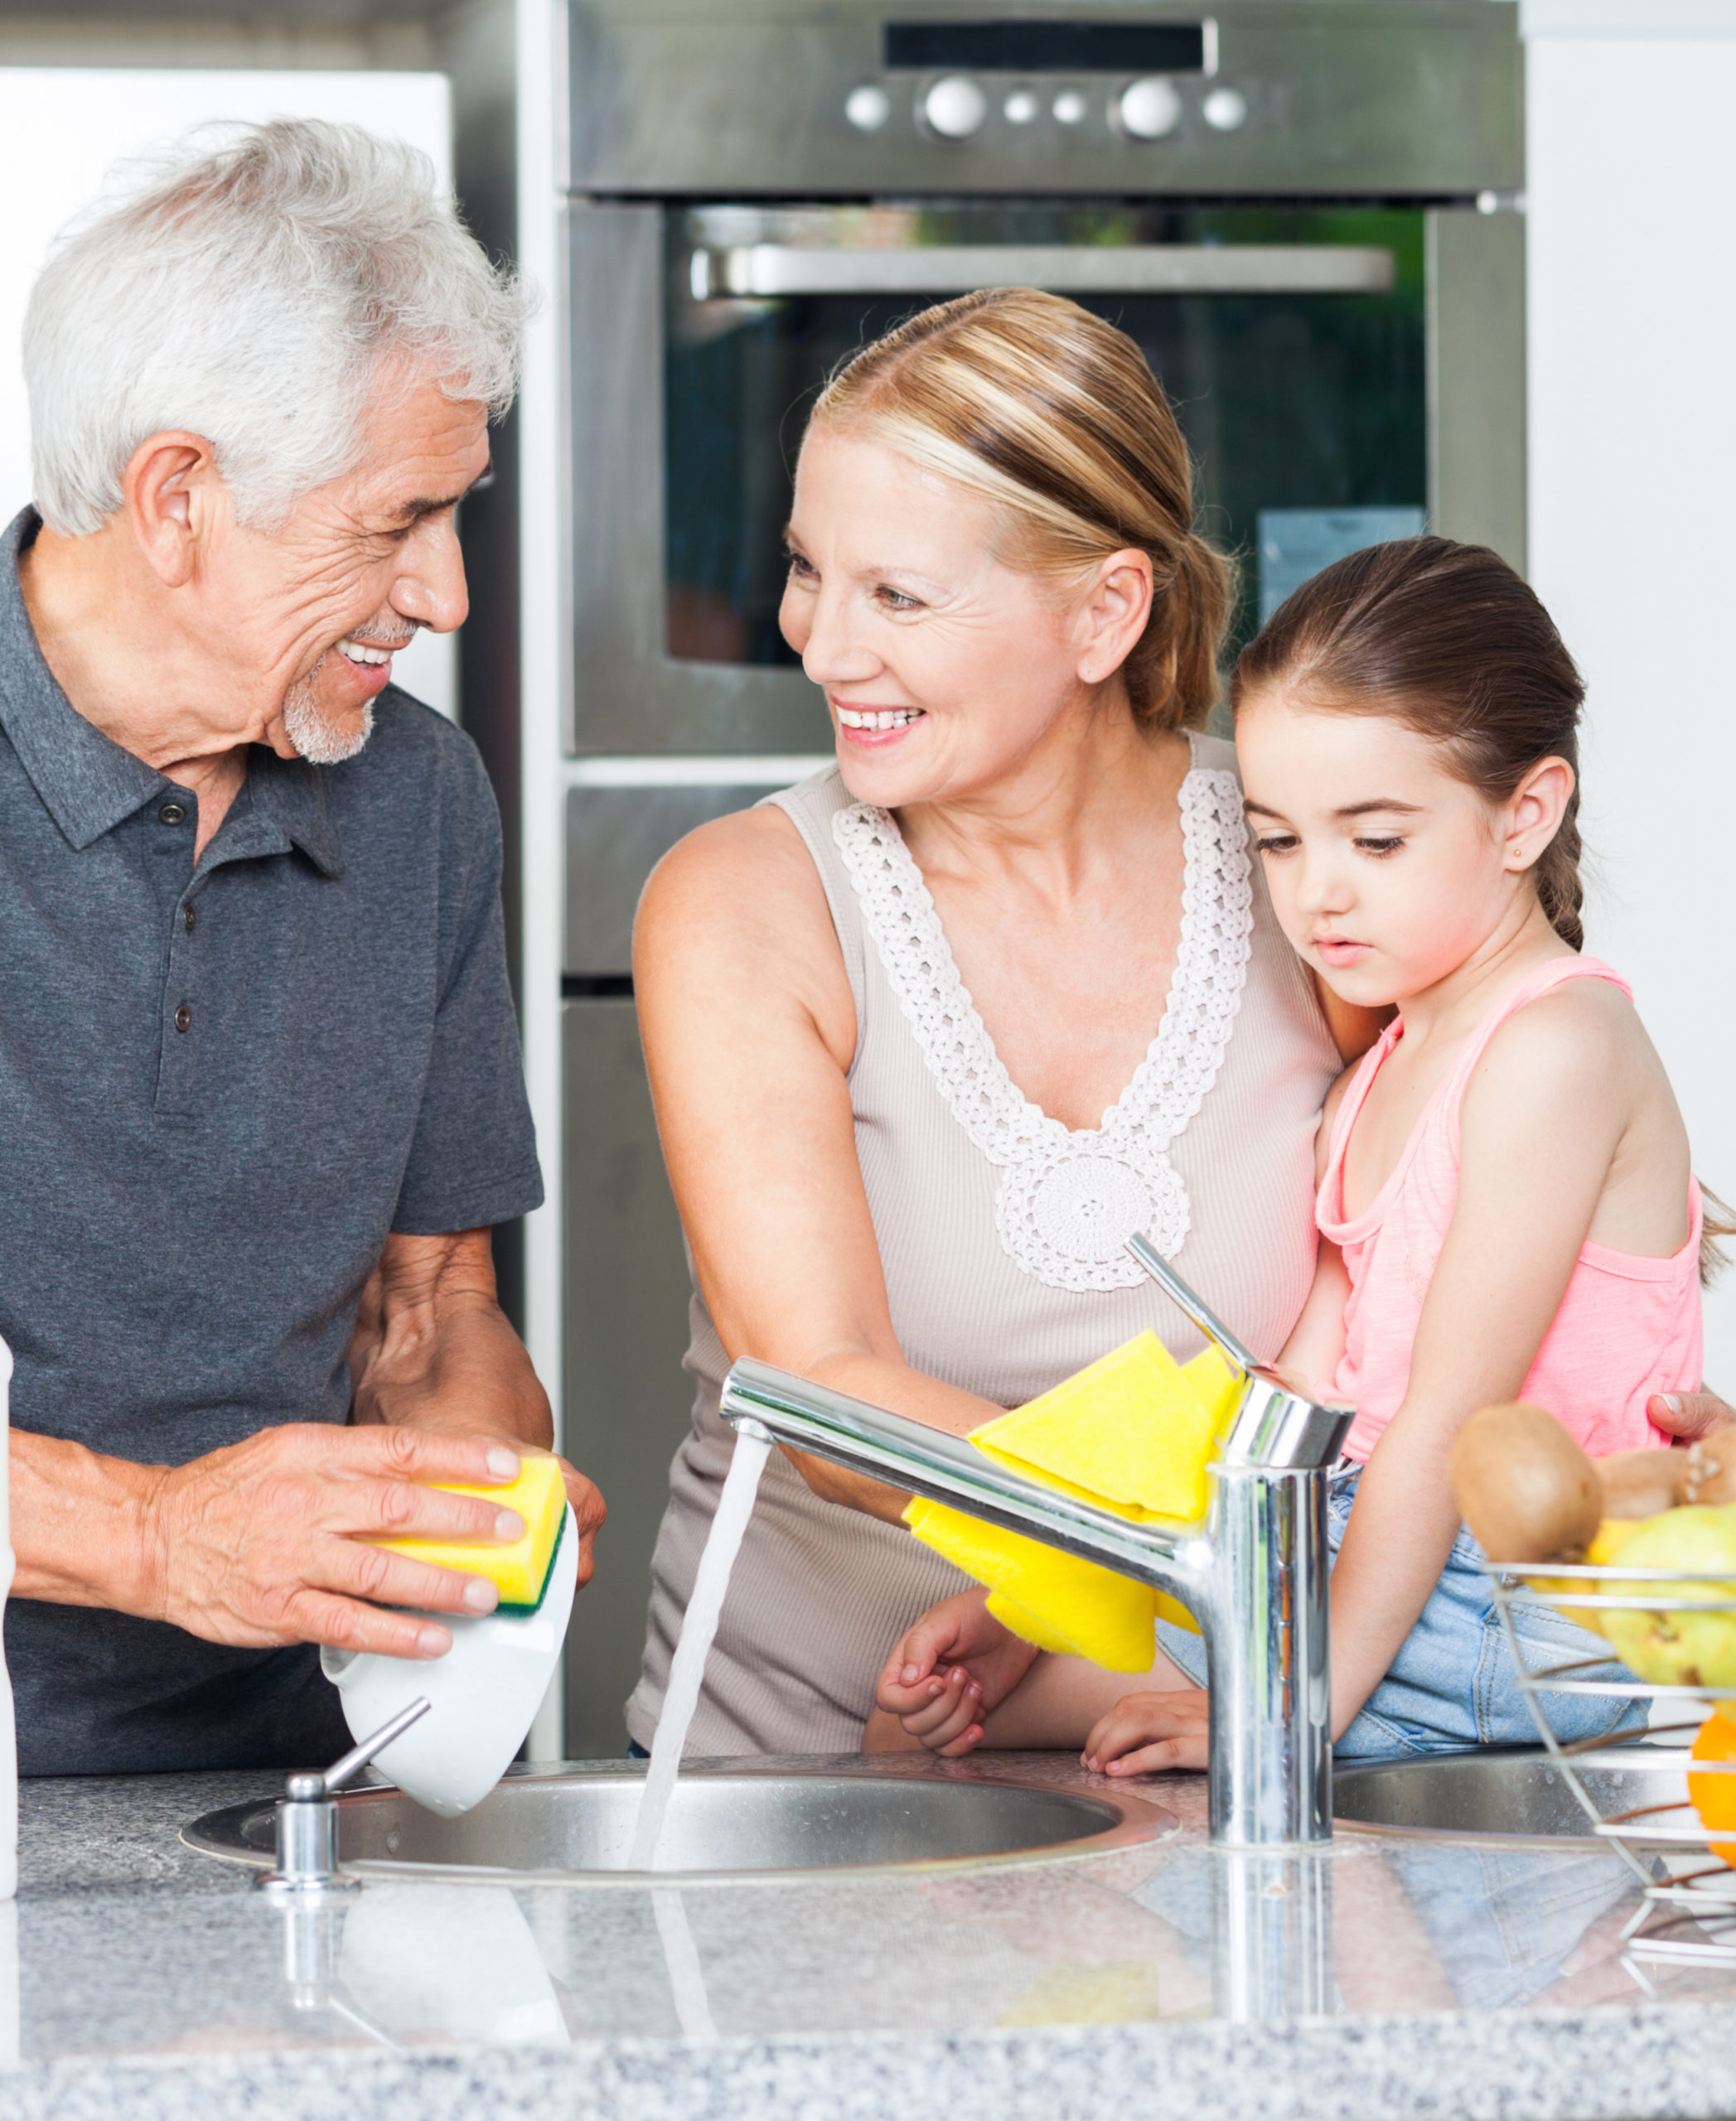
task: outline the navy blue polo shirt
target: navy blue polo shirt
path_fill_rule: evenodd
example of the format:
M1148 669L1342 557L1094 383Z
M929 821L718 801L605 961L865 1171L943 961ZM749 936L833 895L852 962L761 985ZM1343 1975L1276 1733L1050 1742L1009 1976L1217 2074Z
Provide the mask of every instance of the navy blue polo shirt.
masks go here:
M326 767L252 748L246 783L196 867L196 798L99 732L70 705L41 658L17 584L17 554L39 526L26 510L0 543L0 1329L15 1355L12 1424L136 1462L176 1465L283 1422L345 1422L351 1395L346 1359L360 1293L390 1232L438 1234L495 1223L535 1207L542 1191L504 958L498 813L474 745L436 713L389 687L376 702L374 735L356 758ZM165 1625L98 1610L12 1599L5 1621L22 1772L36 1774L319 1765L348 1742L315 1650L226 1650Z

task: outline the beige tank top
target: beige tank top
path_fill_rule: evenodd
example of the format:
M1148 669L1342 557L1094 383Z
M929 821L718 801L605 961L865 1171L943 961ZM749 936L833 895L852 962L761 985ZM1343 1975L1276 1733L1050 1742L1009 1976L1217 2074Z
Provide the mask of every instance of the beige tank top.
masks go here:
M1197 735L1180 797L1187 865L1181 938L1166 1008L1148 1056L1099 1130L1072 1132L1023 1099L998 1057L956 971L932 901L890 814L853 800L834 768L771 798L795 822L820 872L854 999L858 1032L849 1075L857 1147L900 1347L912 1366L1008 1408L1023 1403L1148 1326L1184 1360L1200 1337L1124 1254L1126 1235L1143 1230L1259 1357L1275 1355L1298 1313L1313 1273L1313 1139L1323 1099L1341 1063L1307 978L1276 924L1249 841L1231 745ZM911 1621L966 1580L902 1529L817 1499L784 1457L771 1459L723 1609L689 1747L700 1755L854 1751L884 1657ZM672 1462L670 1500L655 1550L642 1677L626 1708L629 1732L649 1747L661 1705L674 1645L734 1442L717 1408L728 1360L697 1291L686 1368L697 1381L693 1428Z

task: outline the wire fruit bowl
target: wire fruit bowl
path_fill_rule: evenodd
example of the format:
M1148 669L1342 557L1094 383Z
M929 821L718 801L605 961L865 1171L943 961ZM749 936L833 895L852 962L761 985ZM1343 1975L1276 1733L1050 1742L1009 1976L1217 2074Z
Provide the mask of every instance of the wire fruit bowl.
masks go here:
M1736 1687L1645 1682L1622 1668L1613 1646L1600 1640L1593 1654L1547 1665L1530 1664L1513 1612L1516 1600L1540 1597L1566 1616L1636 1610L1724 1617L1736 1632L1736 1572L1700 1568L1552 1563L1521 1569L1485 1562L1494 1601L1527 1703L1550 1758L1585 1812L1594 1836L1610 1843L1637 1875L1642 1900L1623 1935L1629 1959L1681 1965L1736 1966L1736 1871L1714 1852L1714 1843L1736 1855L1736 1802L1729 1824L1709 1829L1689 1796L1687 1779L1736 1775L1736 1758L1695 1761L1690 1750L1709 1710L1721 1708L1736 1725ZM1549 1703L1564 1696L1622 1700L1646 1708L1647 1727L1618 1737L1564 1739L1555 1727ZM1634 1776L1650 1800L1614 1812L1603 1809L1583 1771L1617 1770L1623 1784Z

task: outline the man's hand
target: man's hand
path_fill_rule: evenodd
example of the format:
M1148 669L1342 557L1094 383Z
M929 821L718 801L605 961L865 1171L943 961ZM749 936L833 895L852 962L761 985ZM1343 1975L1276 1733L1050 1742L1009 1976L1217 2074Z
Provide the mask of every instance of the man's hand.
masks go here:
M349 1356L353 1389L351 1421L357 1428L383 1424L547 1450L554 1435L549 1402L524 1347L497 1302L491 1232L486 1228L434 1236L392 1234L363 1295ZM561 1462L579 1534L578 1582L585 1585L594 1570L593 1542L607 1512L598 1490L564 1460Z
M1709 1436L1736 1421L1736 1413L1716 1394L1704 1389L1698 1394L1653 1394L1647 1402L1647 1415L1653 1423L1679 1442L1691 1442Z
M493 1611L499 1595L489 1580L394 1554L367 1541L389 1536L507 1543L524 1536L524 1519L515 1511L427 1485L441 1481L481 1485L510 1482L519 1471L519 1456L500 1442L424 1434L408 1428L337 1428L326 1424L294 1424L271 1429L175 1469L157 1469L143 1515L142 1611L210 1640L247 1646L312 1642L408 1658L437 1658L452 1646L449 1631L391 1606L477 1615Z
M360 1431L313 1423L276 1428L177 1467L150 1466L95 1454L79 1444L15 1430L10 1437L12 1519L18 1563L14 1595L167 1620L208 1640L249 1647L308 1640L413 1657L440 1655L451 1642L446 1629L360 1602L375 1599L457 1614L492 1611L498 1594L485 1579L390 1554L363 1541L395 1535L486 1542L522 1537L522 1517L485 1500L441 1492L426 1483L505 1484L517 1474L519 1452L500 1443L384 1428Z
M493 1611L498 1593L485 1579L388 1553L367 1542L383 1537L509 1543L524 1534L523 1519L484 1500L439 1492L432 1484L504 1485L515 1477L525 1451L546 1449L552 1433L549 1405L524 1349L496 1304L487 1231L435 1238L392 1237L365 1295L349 1356L355 1387L351 1426L287 1424L174 1468L141 1465L16 1428L10 1438L15 1597L109 1609L169 1621L206 1639L249 1647L309 1641L413 1658L439 1656L451 1645L446 1628L389 1608L468 1615ZM579 1534L579 1582L588 1581L604 1505L591 1483L565 1468Z

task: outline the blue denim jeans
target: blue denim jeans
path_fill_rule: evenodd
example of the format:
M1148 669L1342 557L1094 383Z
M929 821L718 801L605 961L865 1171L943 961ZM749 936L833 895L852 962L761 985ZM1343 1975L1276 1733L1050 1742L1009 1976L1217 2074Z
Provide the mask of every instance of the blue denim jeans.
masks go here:
M1483 1571L1482 1551L1467 1530L1460 1529L1437 1587L1385 1675L1334 1750L1339 1760L1405 1758L1480 1745L1539 1744L1541 1736L1518 1680L1513 1655ZM1606 1645L1540 1597L1521 1595L1510 1608L1526 1669L1536 1669L1596 1655ZM1596 1737L1644 1727L1644 1707L1618 1698L1545 1693L1540 1703L1562 1741ZM1197 1684L1206 1684L1205 1647L1201 1636L1159 1620L1157 1645ZM1327 1529L1334 1566L1354 1501L1362 1467L1352 1465L1331 1476ZM1627 1676L1623 1667L1607 1656L1602 1668L1574 1677L1619 1681Z

